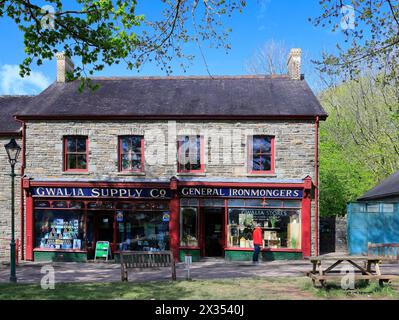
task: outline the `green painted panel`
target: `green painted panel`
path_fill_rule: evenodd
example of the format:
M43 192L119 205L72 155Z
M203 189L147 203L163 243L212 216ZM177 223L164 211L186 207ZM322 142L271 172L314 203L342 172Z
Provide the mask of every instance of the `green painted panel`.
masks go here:
M186 254L192 255L192 261L195 262L199 262L200 260L200 251L198 248L197 250L191 249L180 249L179 252L179 260L182 262L186 261L185 260L185 258L184 258Z
M38 251L34 252L34 261L48 261L69 262L86 262L87 260L87 255L86 253L66 252L51 252L41 251Z
M303 258L303 256L301 252L261 252L262 259L263 261L286 260L299 260ZM253 252L251 251L240 251L228 250L230 251L225 251L225 259L229 261L250 261L252 260Z

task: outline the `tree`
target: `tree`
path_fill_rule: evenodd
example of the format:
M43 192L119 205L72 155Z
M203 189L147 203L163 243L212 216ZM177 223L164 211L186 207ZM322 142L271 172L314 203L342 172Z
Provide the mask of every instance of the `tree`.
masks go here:
M353 79L360 78L364 66L373 70L380 70L385 69L386 73L384 80L388 83L399 83L399 3L395 0L355 0L349 1L350 5L345 5L343 0L320 0L320 4L322 9L322 14L318 17L314 19L310 18L314 25L331 28L333 32L341 29L345 36L345 48L337 44L338 54L324 53L321 61L315 61L321 71L330 74L343 74L345 79Z
M21 76L29 75L33 62L40 66L44 59L52 59L57 51L65 51L67 55L81 57L81 66L76 66L73 73L68 76L70 80L89 76L109 65L125 62L129 69L139 69L144 63L154 61L169 75L172 71L170 63L175 58L181 59L182 69L192 57L184 52L184 44L193 41L198 43L207 42L214 46L229 49L228 36L231 29L223 27L223 17L229 17L236 11L241 12L247 1L237 0L228 1L220 0L160 0L156 2L163 8L162 19L150 19L137 11L139 0L77 0L73 1L47 0L48 6L42 7L34 0L0 0L0 17L12 19L23 33L26 57L19 67Z
M286 74L288 73L287 66L288 50L284 42L276 41L273 39L271 39L262 46L256 49L250 59L246 61L245 66L248 72L255 74L271 75Z

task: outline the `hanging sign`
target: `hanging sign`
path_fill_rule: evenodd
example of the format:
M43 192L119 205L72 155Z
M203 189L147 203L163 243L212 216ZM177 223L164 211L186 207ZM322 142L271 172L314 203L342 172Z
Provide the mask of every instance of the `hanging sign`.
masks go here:
M122 223L124 219L124 216L123 211L119 210L117 210L116 214L116 218L117 222Z
M170 218L170 214L169 211L165 211L164 213L163 211L163 216L162 218L163 222L169 222Z

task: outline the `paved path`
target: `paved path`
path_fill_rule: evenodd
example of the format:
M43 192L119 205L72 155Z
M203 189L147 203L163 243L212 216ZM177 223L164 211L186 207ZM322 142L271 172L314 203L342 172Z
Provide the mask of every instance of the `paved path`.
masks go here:
M301 277L312 268L310 262L305 260L264 262L257 265L247 262L226 262L221 259L210 259L198 263L194 263L191 270L191 277L194 279L212 279L258 277ZM24 262L17 267L17 274L18 282L23 283L39 283L42 277L41 270L44 265L54 267L56 282L120 282L120 265L108 263L95 263L91 262L83 263L66 263L58 262L46 263ZM171 276L170 268L162 268L157 270L129 271L129 281L152 281L169 280ZM382 274L394 274L399 275L399 264L386 264L382 266ZM0 265L0 282L9 282L9 266ZM186 276L186 272L182 263L177 264L177 276L178 280L183 280Z

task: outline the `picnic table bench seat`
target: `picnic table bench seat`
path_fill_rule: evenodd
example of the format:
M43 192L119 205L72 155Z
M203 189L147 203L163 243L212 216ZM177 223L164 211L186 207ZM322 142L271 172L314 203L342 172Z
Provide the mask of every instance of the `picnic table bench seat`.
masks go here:
M121 251L120 254L121 274L121 278L122 282L128 281L128 269L143 269L150 268L155 269L163 267L171 267L172 280L175 281L176 279L176 266L173 254L171 251L150 252L136 251Z
M335 268L344 262L348 263L354 267L353 280L365 280L368 282L371 280L378 280L381 287L386 282L399 278L397 275L382 275L381 272L380 265L382 261L386 261L393 260L389 257L381 257L374 255L372 256L328 256L308 257L313 266L312 271L308 272L307 276L311 278L314 285L319 281L323 287L327 280L338 280L343 278L346 274L338 274L341 272ZM328 267L323 269L322 266L322 262L330 262ZM364 266L361 266L359 262L361 262L364 261Z

